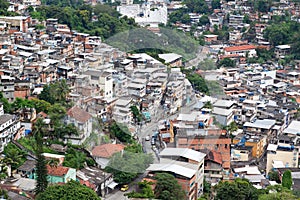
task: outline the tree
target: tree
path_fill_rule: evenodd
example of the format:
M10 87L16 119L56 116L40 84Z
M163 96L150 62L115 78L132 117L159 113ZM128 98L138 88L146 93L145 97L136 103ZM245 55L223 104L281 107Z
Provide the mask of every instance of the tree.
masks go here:
M202 25L206 25L210 23L209 19L207 15L202 15L199 19L199 23L197 24Z
M286 171L285 171L282 177L282 186L286 188L291 189L291 188L293 184L293 182L291 172L292 171L288 170Z
M269 186L264 190L262 191L265 192L261 194L258 199L261 200L300 200L295 196L293 195L292 191L280 185L275 185L273 186Z
M291 193L287 192L281 192L279 193L274 193L264 194L259 196L258 200L299 200L298 198Z
M133 116L135 123L137 122L141 122L142 121L142 117L140 112L138 108L136 107L138 106L133 105L135 106L131 106L130 109L133 115Z
M127 126L116 122L113 122L112 125L110 125L109 129L111 136L116 138L122 142L130 144L133 142L133 139L131 135L130 131L129 131Z
M236 66L236 62L233 60L229 58L225 58L221 60L218 65L220 67L232 68Z
M36 200L60 200L64 199L69 200L85 200L83 199L90 200L101 200L95 192L91 189L86 186L82 185L78 182L73 180L63 185L56 185L50 186L43 192L37 195Z
M221 7L221 5L220 0L212 0L211 3L212 9L220 9Z
M227 130L230 136L232 136L232 134L233 132L238 130L238 127L235 121L231 122L227 127L226 125L226 130Z
M120 153L115 153L110 160L108 165L105 170L114 175L114 180L120 184L126 184L132 181L138 174L142 174L153 161L153 155L151 154L145 154L139 150L133 150L133 152L125 150L126 151L118 152ZM134 152L139 152L137 153L132 153ZM130 149L132 150L132 146Z
M63 163L64 166L73 168L77 169L81 169L84 168L85 164L85 163L87 160L87 159L86 155L82 152L71 147L72 148L68 148L67 153L65 157L65 161Z
M232 182L224 181L226 182L219 182L215 187L215 193L216 191L215 199L218 200L224 200L222 199L231 200L235 200L239 199L248 200L258 199L258 190L253 186L251 184L247 179L241 179L237 178Z
M163 200L180 200L185 199L185 193L181 186L177 181L173 175L166 173L158 173L155 175L156 185L155 190L155 194L156 198Z
M48 185L47 177L47 173L46 162L45 157L42 155L43 151L43 145L44 127L45 125L42 118L38 118L33 128L33 134L35 138L36 142L36 147L35 151L37 159L36 168L36 173L37 179L36 177L37 182L35 190L36 194L38 194L45 191Z
M192 85L194 89L200 92L207 94L209 93L209 90L206 84L205 79L198 74L196 73L192 70L188 69L183 69L183 68L181 69L184 74L186 74L186 78L189 80Z
M19 150L17 146L11 143L10 143L6 146L5 147L3 152L5 156L4 161L7 164L11 165L11 169L14 170L16 170L26 159L26 153L24 151L20 150Z
M143 182L139 182L138 185L138 191L136 192L131 192L125 195L128 196L130 198L150 198L150 199L155 197L154 193L151 186L153 184L152 182L148 182L144 180Z
M2 189L0 189L0 196L4 199L9 199L10 200L9 196L8 195L6 190Z
M270 180L272 181L276 181L278 184L280 182L279 175L278 171L270 171L268 174Z
M5 97L4 97L2 92L0 92L0 101L3 105L3 106L5 113L10 113L11 111L11 105Z
M205 0L184 0L183 2L187 7L188 12L197 13L209 13L209 9L207 4Z

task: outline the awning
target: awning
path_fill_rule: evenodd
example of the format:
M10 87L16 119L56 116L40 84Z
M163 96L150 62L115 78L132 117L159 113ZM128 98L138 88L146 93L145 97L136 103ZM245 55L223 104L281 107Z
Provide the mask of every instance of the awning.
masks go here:
M106 186L110 188L111 189L113 189L119 184L113 181Z

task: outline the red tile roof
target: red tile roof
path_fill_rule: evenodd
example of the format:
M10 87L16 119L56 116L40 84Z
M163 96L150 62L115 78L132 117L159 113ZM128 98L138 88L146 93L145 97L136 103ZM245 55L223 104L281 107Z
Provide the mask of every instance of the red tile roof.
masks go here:
M223 49L228 52L236 51L240 51L247 50L256 49L256 46L252 45L240 45L242 46L237 46L227 47Z
M56 166L52 167L48 165L45 167L47 167L48 175L55 176L63 176L68 173L69 169L69 167L60 166Z
M209 160L213 161L217 163L222 164L222 157L221 153L213 150L209 150L207 149L203 152L206 153L206 159Z
M73 106L72 108L68 110L67 115L73 118L82 123L84 123L89 120L92 116L87 112L77 106Z
M96 146L92 151L92 155L98 157L106 158L110 158L113 154L119 152L123 150L125 146L121 144L102 144L104 145Z

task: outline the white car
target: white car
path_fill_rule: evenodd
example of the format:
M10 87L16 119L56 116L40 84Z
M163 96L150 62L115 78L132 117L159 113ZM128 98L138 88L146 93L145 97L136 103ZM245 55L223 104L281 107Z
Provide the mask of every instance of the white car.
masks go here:
M145 138L146 141L149 141L150 140L150 136L148 134Z

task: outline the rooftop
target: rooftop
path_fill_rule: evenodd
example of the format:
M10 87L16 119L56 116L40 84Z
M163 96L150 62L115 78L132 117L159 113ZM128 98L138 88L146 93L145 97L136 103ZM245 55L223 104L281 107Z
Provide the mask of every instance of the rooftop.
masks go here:
M73 118L82 123L84 123L89 120L92 116L87 112L77 106L73 106L72 108L68 110L67 115Z
M174 164L171 162L172 163L164 164L151 164L147 169L147 171L155 171L159 172L162 171L166 172L170 172L189 178L191 178L196 174L197 170L189 169L191 168L180 166L182 165Z
M266 119L262 119L264 120L257 120L253 122L246 122L244 123L244 127L260 128L263 129L271 129L273 125L274 126L276 122L276 120Z
M292 121L289 125L283 132L283 133L287 134L291 134L296 135L300 134L300 128L299 130L300 125L300 121Z
M201 162L204 158L206 155L203 153L187 148L165 148L164 150L160 152L160 156L179 156L199 162Z
M123 150L125 146L121 144L102 144L104 145L96 146L94 147L92 151L92 155L98 157L109 158L115 153L119 152Z

